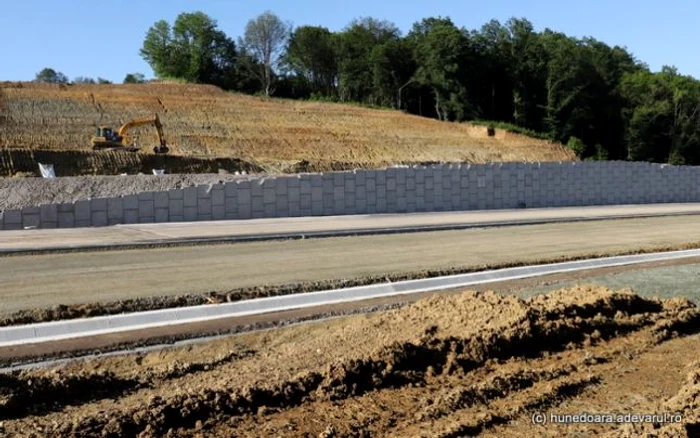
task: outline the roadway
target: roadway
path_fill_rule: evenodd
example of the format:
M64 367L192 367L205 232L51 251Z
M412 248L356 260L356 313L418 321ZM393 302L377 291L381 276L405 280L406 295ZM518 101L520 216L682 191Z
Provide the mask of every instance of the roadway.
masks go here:
M700 221L695 215L574 222L425 232L317 239L251 242L232 244L133 249L116 251L54 253L35 255L18 255L0 258L0 314L24 309L157 296L230 290L243 287L317 282L457 267L462 268L518 262L536 263L543 260L575 256L585 256L633 251L638 249L680 246L689 242L700 242ZM162 224L142 227L157 232L167 225L185 230L191 228L205 232L207 224ZM309 227L310 223L327 224L333 220L342 221L362 220L361 218L316 218L296 221ZM30 232L53 237L69 230L34 230ZM109 233L112 228L79 231L90 237L91 233ZM509 214L524 215L535 211L520 210ZM428 215L444 219L450 215ZM400 220L399 216L390 216L391 220ZM550 213L563 214L562 209ZM614 212L616 207L605 207Z
M665 204L575 207L457 212L311 217L249 220L121 225L109 227L68 229L0 231L0 254L62 250L148 247L190 243L264 241L284 238L333 237L464 229L486 227L597 220L617 218L646 217L660 217L672 215L700 215L700 203L683 204Z

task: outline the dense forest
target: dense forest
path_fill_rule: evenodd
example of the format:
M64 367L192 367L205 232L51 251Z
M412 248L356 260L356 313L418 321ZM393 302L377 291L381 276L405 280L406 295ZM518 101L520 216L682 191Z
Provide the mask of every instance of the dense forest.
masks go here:
M293 27L269 11L250 21L236 42L219 29L216 21L202 12L180 14L172 25L163 20L150 27L140 52L158 77L213 84L229 90L297 99L316 99L387 107L448 121L486 121L507 124L514 129L569 144L582 158L666 162L677 164L700 164L700 82L668 66L654 73L624 48L610 46L593 38L578 39L548 29L538 32L528 20L513 18L504 23L494 20L475 30L458 27L450 18L438 17L419 20L405 36L391 22L370 18L356 19L338 33L318 26Z

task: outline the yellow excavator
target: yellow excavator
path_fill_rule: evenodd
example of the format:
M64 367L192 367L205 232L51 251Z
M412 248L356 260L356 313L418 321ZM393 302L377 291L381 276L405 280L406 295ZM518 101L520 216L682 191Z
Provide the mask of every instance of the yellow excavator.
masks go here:
M141 149L134 145L128 138L127 133L130 129L141 126L147 125L151 125L155 127L159 138L159 144L153 148L153 152L157 154L167 154L169 150L163 131L163 127L157 113L152 117L136 119L128 122L121 126L116 133L111 127L101 126L97 128L96 136L91 139L93 150L123 150L135 152Z

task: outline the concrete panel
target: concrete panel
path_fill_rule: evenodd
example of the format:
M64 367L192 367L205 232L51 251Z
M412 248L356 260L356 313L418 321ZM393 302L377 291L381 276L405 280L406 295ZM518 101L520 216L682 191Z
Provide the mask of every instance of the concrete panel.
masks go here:
M40 218L42 225L45 223L58 223L58 209L56 204L48 204L40 206Z
M184 209L184 213L183 218L184 216L185 221L197 221L198 219L198 209L197 207L185 206Z
M170 200L184 200L184 193L185 193L184 189L172 189L167 192Z
M75 217L76 221L91 221L91 201L79 201L75 203Z
M211 197L200 197L198 200L198 204L197 206L199 215L211 215L212 213L212 201Z
M154 195L154 205L156 209L163 208L168 208L169 204L169 197L168 192L155 192Z
M92 226L95 227L99 227L108 226L108 221L107 212L105 211L93 211L92 214Z
M223 185L219 184L214 186L211 193L212 206L225 206L225 191Z
M155 222L161 223L170 221L169 220L169 209L167 208L156 208L155 211L155 216L154 218Z
M108 206L107 211L109 219L120 219L124 217L123 210L124 212L123 205L123 198L112 198L108 200Z
M224 220L226 217L225 206L221 205L216 205L212 207L212 219L215 220Z
M104 198L99 198L97 199L93 199L90 201L91 209L92 212L106 212L107 210L108 202L107 204L108 199Z
M72 203L64 203L60 204L57 204L58 213L74 213L74 204Z
M138 209L138 203L139 201L137 196L135 195L128 195L130 196L125 196L121 199L123 199L123 209L126 210L133 210Z
M75 227L75 217L74 213L68 212L58 212L58 228L71 228Z
M139 215L139 214L138 210L135 210L131 209L129 210L125 210L124 213L124 223L127 224L134 224L138 223Z
M152 201L139 201L139 218L146 217L154 217L155 215L155 211L154 202Z
M197 187L188 187L184 189L184 207L197 207L198 199L198 191Z
M169 213L172 216L184 216L184 201L182 200L170 200L168 205Z
M155 193L153 192L142 192L137 195L139 201L148 201L153 202Z
M22 214L20 210L10 210L2 213L3 215L3 221L5 225L22 224Z

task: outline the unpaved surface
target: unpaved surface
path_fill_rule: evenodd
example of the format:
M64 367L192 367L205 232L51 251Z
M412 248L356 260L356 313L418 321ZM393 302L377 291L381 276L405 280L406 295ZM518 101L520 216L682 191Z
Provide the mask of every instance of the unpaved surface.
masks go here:
M405 233L426 231L459 230L482 227L495 227L563 222L583 222L588 221L693 215L700 218L700 203L666 203L658 204L614 205L498 210L486 210L387 214L270 218L238 220L137 224L123 224L118 226L62 229L7 230L0 233L0 255L56 253L114 249L119 250L148 247L181 246L191 246L193 242L206 243L239 242L269 240L283 240L287 238L306 238Z
M696 436L698 425L700 312L688 299L644 299L628 291L580 287L522 300L512 296L472 292L446 297L433 297L397 310L226 338L209 343L131 356L105 358L49 369L26 371L3 376L0 382L0 413L7 436L191 436L278 436L301 437L334 436L579 436L638 436L653 429L660 436ZM621 426L590 424L534 426L530 420L533 412L564 414L583 410L592 413L671 413L681 415L683 424Z
M113 303L109 312L192 304L194 299L206 303L205 296L213 292L216 299L234 299L381 282L386 280L418 278L510 266L577 259L607 255L700 247L700 222L693 216L673 217L539 225L406 234L285 241L85 253L54 254L0 258L0 314L4 316L31 308L33 314L65 311L64 305L79 309L74 315L92 315L97 306L81 307L87 304Z
M152 191L162 191L204 184L215 184L230 181L246 177L229 174L173 174L167 175L86 176L64 177L50 179L38 178L0 178L0 211L54 203L69 203L87 199L117 197L137 194L141 192Z
M240 317L225 318L181 325L167 326L37 344L19 345L0 348L0 368L45 367L51 361L105 354L124 354L136 348L167 348L180 342L205 342L215 337L266 329L273 329L298 323L363 313L369 313L398 308L435 295L446 296L465 292L463 287L446 290L425 292L319 306ZM689 258L559 273L544 276L502 281L470 286L469 290L484 292L492 290L525 298L559 289L588 285L616 289L632 287L638 295L647 298L672 298L680 296L700 304L700 292L697 288L695 279L700 273L700 258ZM14 316L19 320L4 319L1 324L59 319L84 316L79 310L97 312L116 312L119 306L99 306L68 307L61 312L23 312ZM206 297L211 303L219 302L215 293ZM291 289L285 293L299 292Z

